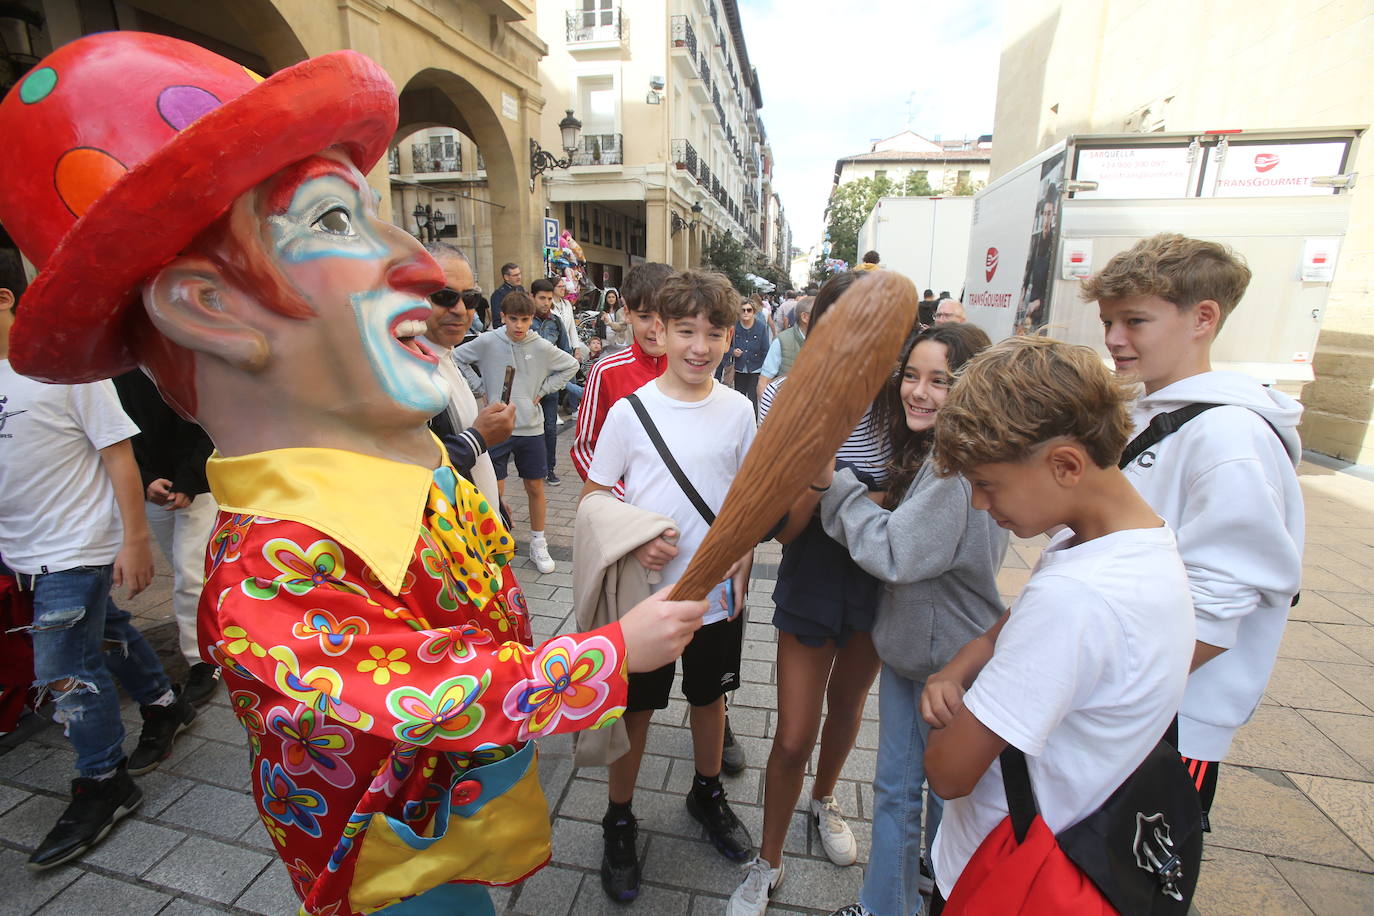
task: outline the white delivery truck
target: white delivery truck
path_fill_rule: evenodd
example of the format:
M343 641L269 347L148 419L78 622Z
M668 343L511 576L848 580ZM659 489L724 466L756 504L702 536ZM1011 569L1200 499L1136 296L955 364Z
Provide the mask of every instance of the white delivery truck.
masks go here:
M1079 281L1143 238L1166 231L1225 243L1244 256L1254 275L1244 298L1219 335L1213 351L1213 367L1241 371L1293 393L1313 378L1312 360L1336 259L1345 232L1354 173L1348 171L1364 127L1307 130L1233 131L1071 136L997 179L975 195L964 298L967 315L996 341L1014 333L1041 333L1094 347L1106 357L1097 306L1079 299Z
M947 290L957 297L963 285L973 210L973 197L885 197L878 201L860 229L858 235L858 257L871 250L879 252L883 267L904 274L920 289Z

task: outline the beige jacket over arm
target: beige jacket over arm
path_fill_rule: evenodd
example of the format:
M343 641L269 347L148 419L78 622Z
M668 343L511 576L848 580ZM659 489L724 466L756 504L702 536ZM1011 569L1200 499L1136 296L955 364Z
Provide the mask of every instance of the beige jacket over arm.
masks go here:
M672 518L634 507L617 499L608 492L593 492L580 502L575 521L573 575L573 608L578 629L586 631L614 622L637 603L649 597L655 586L650 583L648 571L633 557L633 550L675 527ZM623 720L618 720L609 727L575 733L574 766L605 766L629 751L629 740Z

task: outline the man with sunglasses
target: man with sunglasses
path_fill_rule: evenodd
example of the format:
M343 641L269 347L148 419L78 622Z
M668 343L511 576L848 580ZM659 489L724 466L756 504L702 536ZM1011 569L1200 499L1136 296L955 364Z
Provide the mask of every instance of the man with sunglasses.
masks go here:
M480 296L469 261L461 250L447 243L436 241L425 246L443 272L446 286L429 295L430 310L424 335L416 341L437 358L439 375L449 384L449 400L445 409L430 420L430 427L443 442L454 467L493 502L499 501L497 481L487 450L509 439L514 429L515 406L496 401L479 411L469 386L452 360L452 349L466 340L475 316L475 305Z

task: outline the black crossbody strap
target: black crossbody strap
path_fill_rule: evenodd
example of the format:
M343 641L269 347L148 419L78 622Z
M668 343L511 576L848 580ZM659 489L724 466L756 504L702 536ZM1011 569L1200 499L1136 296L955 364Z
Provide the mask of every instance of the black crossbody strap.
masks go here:
M1005 791L1014 832L1018 844L1023 842L1038 811L1024 754L1018 749L1009 744L999 757Z
M1211 403L1194 403L1170 412L1161 413L1152 418L1146 429L1136 436L1126 447L1117 466L1124 469L1151 447L1203 412L1222 405Z
M715 523L715 515L686 476L667 447L660 433L642 402L635 393L630 393L627 398L663 462L683 492L709 526Z

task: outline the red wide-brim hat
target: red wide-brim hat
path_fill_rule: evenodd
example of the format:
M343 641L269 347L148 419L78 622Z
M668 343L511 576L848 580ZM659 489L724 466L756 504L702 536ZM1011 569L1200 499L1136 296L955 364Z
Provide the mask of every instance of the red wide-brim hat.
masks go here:
M129 313L145 280L181 252L245 193L289 165L336 146L365 174L384 156L398 126L396 87L381 67L357 52L341 51L307 60L264 79L228 59L193 44L163 36L133 32L108 32L85 37L56 50L26 75L0 104L0 222L40 273L23 296L10 340L10 360L17 372L51 383L80 383L110 378L136 366L127 334Z

